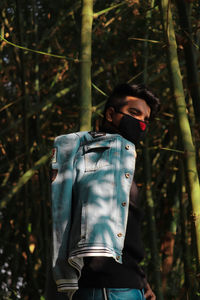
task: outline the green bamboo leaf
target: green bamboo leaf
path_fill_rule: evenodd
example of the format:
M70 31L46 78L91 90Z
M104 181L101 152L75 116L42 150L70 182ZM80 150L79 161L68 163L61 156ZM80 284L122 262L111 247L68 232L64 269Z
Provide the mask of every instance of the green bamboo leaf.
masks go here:
M165 148L163 147L159 149L169 151L180 153L184 153L184 151L175 149Z
M108 95L99 88L93 83L92 82L92 86L103 95L106 97L108 97Z
M30 222L28 225L28 232L31 233L32 229L32 224Z
M153 43L162 44L163 42L163 41L149 40L151 39L137 38L132 37L127 39L131 40L135 40L140 41Z
M1 112L6 109L13 105L14 104L15 104L21 101L21 98L17 100L10 103L6 105L1 108L0 107L0 112Z

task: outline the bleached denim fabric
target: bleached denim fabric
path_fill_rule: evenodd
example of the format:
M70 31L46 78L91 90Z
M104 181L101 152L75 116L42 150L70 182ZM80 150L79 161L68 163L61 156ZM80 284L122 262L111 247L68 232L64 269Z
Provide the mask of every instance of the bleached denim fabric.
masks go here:
M82 288L76 292L73 297L73 300L145 300L144 296L144 292L143 290L128 288Z
M58 291L68 292L69 299L78 288L78 280L80 276L83 265L83 257L88 256L102 256L113 257L117 262L122 263L122 253L126 231L128 213L129 195L135 167L135 146L130 142L117 134L106 134L82 132L72 133L74 134L63 135L56 138L54 144L54 155L52 164L52 168L58 170L58 174L52 184L52 206L53 228L53 265L54 277L57 283Z

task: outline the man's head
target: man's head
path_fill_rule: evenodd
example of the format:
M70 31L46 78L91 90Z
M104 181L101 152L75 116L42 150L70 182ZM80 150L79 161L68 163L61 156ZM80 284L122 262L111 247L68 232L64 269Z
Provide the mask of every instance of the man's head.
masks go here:
M106 112L109 107L113 107L116 111L120 110L127 102L127 97L130 96L140 99L144 100L149 107L150 109L150 119L152 120L155 116L158 111L160 106L160 102L158 98L149 90L143 85L130 85L125 83L117 86L115 88L109 97L105 105L104 112L104 118L106 121Z
M135 135L134 141L139 139L139 137L146 128L148 121L153 119L159 108L160 104L159 99L149 90L143 85L137 85L121 84L116 87L108 99L105 106L104 113L103 127L106 129L112 130L112 128L116 130L128 139L127 136L127 131L129 136Z

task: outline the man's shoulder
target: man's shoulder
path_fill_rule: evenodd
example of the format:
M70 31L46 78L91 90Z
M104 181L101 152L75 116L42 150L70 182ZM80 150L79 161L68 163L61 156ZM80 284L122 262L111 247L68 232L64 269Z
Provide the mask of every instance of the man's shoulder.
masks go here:
M69 133L60 135L55 137L54 141L56 142L75 140L80 138L84 136L87 132L72 132L74 133Z
M63 144L69 143L73 144L77 143L81 145L83 145L89 143L97 142L103 140L112 140L118 138L116 139L124 140L124 139L121 135L113 133L109 133L98 131L80 131L78 132L70 133L57 136L58 137L55 137L54 143L59 144Z

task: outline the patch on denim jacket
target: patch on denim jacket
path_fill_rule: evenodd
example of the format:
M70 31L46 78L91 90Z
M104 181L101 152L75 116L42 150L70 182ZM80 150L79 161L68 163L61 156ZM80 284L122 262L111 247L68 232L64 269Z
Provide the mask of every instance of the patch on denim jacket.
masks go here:
M106 134L105 132L95 132L92 131L88 133L94 138L97 138L103 136L107 135Z
M58 173L58 169L51 169L50 172L50 181L53 182L56 178Z
M52 163L56 163L57 161L57 148L56 147L52 149L52 156L51 157Z

